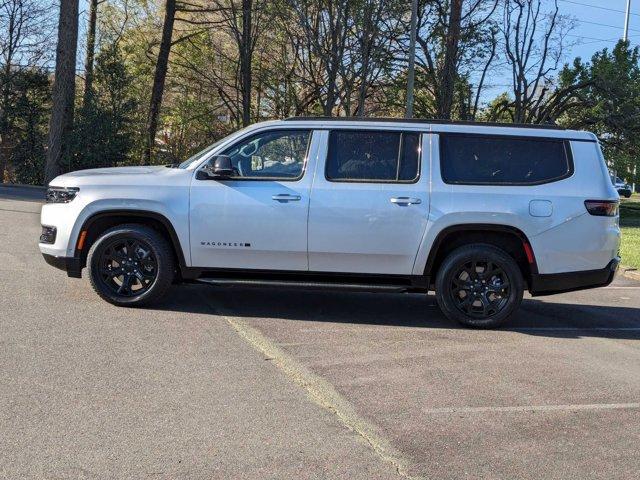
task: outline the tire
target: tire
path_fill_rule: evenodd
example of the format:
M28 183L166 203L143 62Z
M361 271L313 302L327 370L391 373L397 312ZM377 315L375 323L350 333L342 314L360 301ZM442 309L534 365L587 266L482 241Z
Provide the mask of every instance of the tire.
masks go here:
M630 198L631 196L631 192L629 191L625 191L623 195L624 195L625 198Z
M458 248L449 254L440 266L436 276L436 298L439 306L446 317L467 326L477 328L495 328L510 320L518 308L522 300L524 288L524 282L520 269L512 257L502 250L492 245L484 244L475 244Z
M95 241L90 249L87 262L90 281L93 288L100 297L108 302L118 306L139 306L150 305L164 297L172 283L175 263L172 248L162 235L149 227L137 224L125 224L108 229Z

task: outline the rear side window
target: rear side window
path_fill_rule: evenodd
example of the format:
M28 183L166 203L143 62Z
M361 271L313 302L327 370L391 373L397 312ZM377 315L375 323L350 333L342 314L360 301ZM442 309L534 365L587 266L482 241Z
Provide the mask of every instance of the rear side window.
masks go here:
M445 183L454 184L521 185L535 185L559 180L571 176L573 172L573 164L568 142L560 139L511 137L501 136L454 134L440 134L441 175Z
M337 130L330 132L328 153L326 169L326 178L331 181L354 182L410 183L417 181L419 172L420 138L418 133L375 131Z

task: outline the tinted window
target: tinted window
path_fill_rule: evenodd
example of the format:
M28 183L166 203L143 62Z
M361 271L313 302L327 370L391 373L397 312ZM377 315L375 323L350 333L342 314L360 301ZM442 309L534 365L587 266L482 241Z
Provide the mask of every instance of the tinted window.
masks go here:
M292 180L302 177L310 136L310 132L305 130L282 130L260 133L240 141L222 153L230 157L236 174L231 178L270 179Z
M441 170L443 180L447 183L470 184L494 184L515 185L543 183L567 177L572 174L572 165L568 151L568 147L563 140L557 140L541 138L515 138L491 136L447 134L441 134Z
M337 130L330 133L329 148L326 170L326 178L333 181L380 182L411 182L418 178L420 145L418 133L410 133L375 131L355 131Z

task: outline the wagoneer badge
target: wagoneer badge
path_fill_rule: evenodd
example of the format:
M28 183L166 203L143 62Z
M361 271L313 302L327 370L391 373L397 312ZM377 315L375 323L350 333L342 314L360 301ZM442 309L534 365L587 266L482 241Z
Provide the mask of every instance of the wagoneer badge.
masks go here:
M201 241L201 246L222 247L251 247L251 243L237 242L226 242L206 241Z

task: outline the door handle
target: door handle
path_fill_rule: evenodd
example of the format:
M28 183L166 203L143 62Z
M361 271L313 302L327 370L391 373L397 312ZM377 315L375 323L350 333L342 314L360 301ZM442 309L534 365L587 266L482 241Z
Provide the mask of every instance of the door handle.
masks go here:
M299 195L285 194L277 194L272 196L272 199L279 202L299 201L301 200L301 196Z
M422 203L421 199L417 198L405 197L392 197L389 202L400 205L405 205L420 204Z

